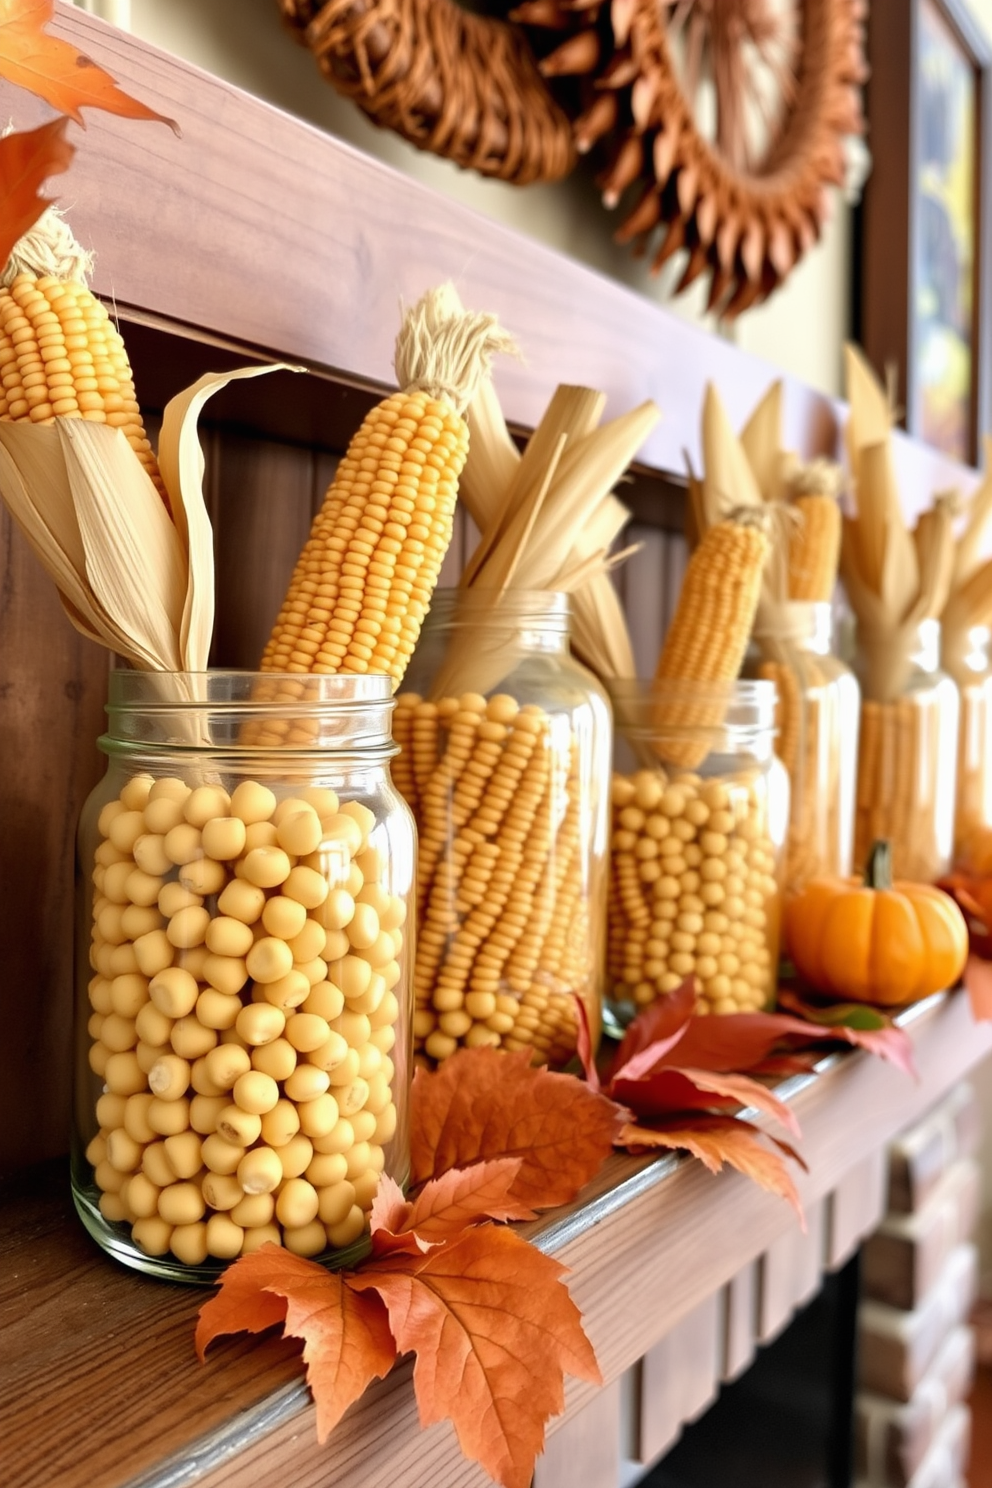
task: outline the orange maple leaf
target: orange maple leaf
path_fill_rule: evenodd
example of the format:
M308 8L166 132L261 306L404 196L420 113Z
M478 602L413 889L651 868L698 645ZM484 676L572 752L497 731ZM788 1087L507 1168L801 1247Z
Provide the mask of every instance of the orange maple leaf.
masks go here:
M111 76L71 44L48 34L43 30L53 18L55 0L0 0L0 74L13 83L35 94L85 127L85 122L80 111L84 107L93 107L128 118L153 120L168 124L178 136L180 132L175 121L158 113L121 90Z
M19 238L29 230L49 205L49 201L39 194L44 183L51 175L67 170L75 150L65 137L68 121L60 117L33 130L15 133L0 138L0 264L5 264Z
M238 1331L259 1332L281 1321L286 1335L303 1338L307 1380L317 1406L317 1438L323 1442L349 1406L362 1395L371 1381L388 1373L397 1354L384 1307L377 1298L353 1290L342 1276L269 1243L256 1252L239 1259L222 1274L219 1293L201 1308L196 1331L196 1345L201 1361L210 1342L221 1334Z
M794 1207L805 1231L805 1219L797 1189L781 1157L766 1146L763 1139L770 1141L805 1168L803 1160L790 1145L761 1131L735 1116L717 1115L673 1116L670 1120L645 1127L630 1122L622 1130L620 1142L631 1151L644 1151L657 1147L686 1150L696 1157L713 1173L719 1172L726 1163L771 1192L785 1198Z
M386 1307L398 1350L416 1352L413 1379L422 1426L450 1418L462 1451L507 1488L528 1488L536 1455L543 1448L545 1420L564 1409L564 1372L598 1385L602 1379L578 1311L561 1281L565 1268L508 1230L490 1227L468 1230L459 1238L420 1257L395 1255L366 1265L348 1286L378 1293Z
M413 1254L424 1253L430 1246L458 1235L469 1226L484 1220L528 1220L535 1217L534 1211L510 1192L521 1167L521 1158L506 1158L477 1163L466 1169L453 1169L426 1184L413 1201L407 1201L396 1182L386 1176L381 1177L371 1216L373 1251L376 1255L401 1251Z
M615 1104L573 1076L532 1067L526 1051L507 1053L485 1048L461 1051L446 1060L437 1072L416 1071L412 1091L412 1177L418 1183L453 1169L497 1158L520 1157L521 1167L512 1189L513 1195L536 1210L570 1202L601 1167L612 1148L621 1117Z

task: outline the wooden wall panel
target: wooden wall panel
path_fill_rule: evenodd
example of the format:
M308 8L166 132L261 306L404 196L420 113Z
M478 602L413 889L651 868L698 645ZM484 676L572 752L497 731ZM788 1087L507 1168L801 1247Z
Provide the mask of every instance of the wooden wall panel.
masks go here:
M758 1338L761 1343L769 1343L787 1325L796 1310L812 1298L820 1287L824 1259L826 1200L820 1200L806 1207L806 1232L795 1225L781 1235L769 1248L761 1260L758 1317Z
M726 1382L737 1378L750 1364L755 1356L757 1345L757 1311L760 1261L744 1267L729 1283L724 1291L724 1335L722 1377Z
M717 1395L722 1360L722 1295L715 1292L708 1297L645 1354L641 1361L640 1423L638 1461L652 1463L674 1442L684 1424L702 1413Z
M257 668L301 549L308 535L314 510L326 487L326 461L318 472L314 456L309 451L289 445L226 434L222 440L215 434L208 479L208 497L215 529L217 608L212 665Z
M535 1464L532 1488L575 1488L579 1481L583 1488L616 1488L620 1465L621 1413L621 1389L619 1378L598 1391L584 1408L548 1437L545 1450Z
M0 1173L67 1151L69 1141L72 1016L72 921L75 825L80 806L105 765L94 743L103 729L108 659L103 649L79 636L65 617L54 587L4 510L0 508L0 935L0 1001L7 1057L0 1086Z

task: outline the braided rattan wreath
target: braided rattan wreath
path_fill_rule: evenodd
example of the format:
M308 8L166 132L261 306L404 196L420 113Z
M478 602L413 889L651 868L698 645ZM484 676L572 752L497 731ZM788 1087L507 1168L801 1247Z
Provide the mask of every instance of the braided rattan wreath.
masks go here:
M569 120L548 89L522 30L501 20L469 13L451 0L277 0L285 18L300 29L322 70L338 91L349 97L376 123L393 130L421 148L451 159L461 166L519 184L561 178L573 167L575 156Z
M678 291L702 274L711 273L709 305L730 317L771 293L819 236L830 208L828 187L845 183L845 137L864 132L860 88L867 75L863 52L866 0L603 0L525 0L509 13L533 35L545 76L562 80L566 97L581 99L573 131L581 154L600 141L609 162L601 181L608 208L639 183L641 194L615 236L643 252L659 228L663 234L652 265L657 268L682 249L687 256ZM749 121L771 102L754 88L763 73L778 95L778 110L763 121L763 139L749 138ZM710 135L703 132L697 117L707 78L715 121Z

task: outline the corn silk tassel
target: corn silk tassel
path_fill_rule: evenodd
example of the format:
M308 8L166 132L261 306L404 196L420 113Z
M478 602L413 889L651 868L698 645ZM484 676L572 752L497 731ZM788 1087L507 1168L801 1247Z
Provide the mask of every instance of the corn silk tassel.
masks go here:
M394 365L400 390L375 405L353 437L328 490L292 576L289 589L261 661L262 671L314 673L387 673L399 685L415 646L451 539L459 477L468 453L468 428L463 415L497 352L516 352L514 344L492 315L465 312L451 284L427 293L406 316L396 344Z

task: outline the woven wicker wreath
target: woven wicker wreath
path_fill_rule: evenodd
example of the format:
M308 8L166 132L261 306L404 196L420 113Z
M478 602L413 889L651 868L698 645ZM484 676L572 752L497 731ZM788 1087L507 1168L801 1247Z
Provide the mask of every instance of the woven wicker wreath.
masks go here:
M829 187L844 184L846 137L864 132L860 88L867 75L863 53L866 0L529 0L504 6L509 18L470 14L454 0L277 0L285 17L298 28L329 80L381 125L460 165L519 184L562 177L580 155L596 147L608 162L601 179L604 205L614 208L628 192L640 192L615 236L643 254L653 242L653 269L683 250L686 260L676 291L710 273L709 307L730 318L771 293L818 238L830 209ZM705 86L710 85L715 126L708 135L699 123ZM751 138L756 118L761 138Z
M569 118L555 100L540 73L523 30L500 19L472 14L448 0L277 0L284 17L299 30L329 81L380 126L394 130L418 147L453 160L459 165L518 184L558 179L570 171L576 160Z
M656 270L681 249L688 255L677 291L710 272L709 307L729 317L769 295L819 236L830 209L829 187L845 183L845 137L864 133L860 88L868 75L863 53L866 0L605 0L528 0L509 12L533 37L544 76L562 80L573 96L580 78L582 106L573 127L580 154L599 144L609 161L601 179L604 204L611 208L639 185L640 194L615 236L642 253L662 230L652 263ZM706 135L698 123L708 78L714 128Z

